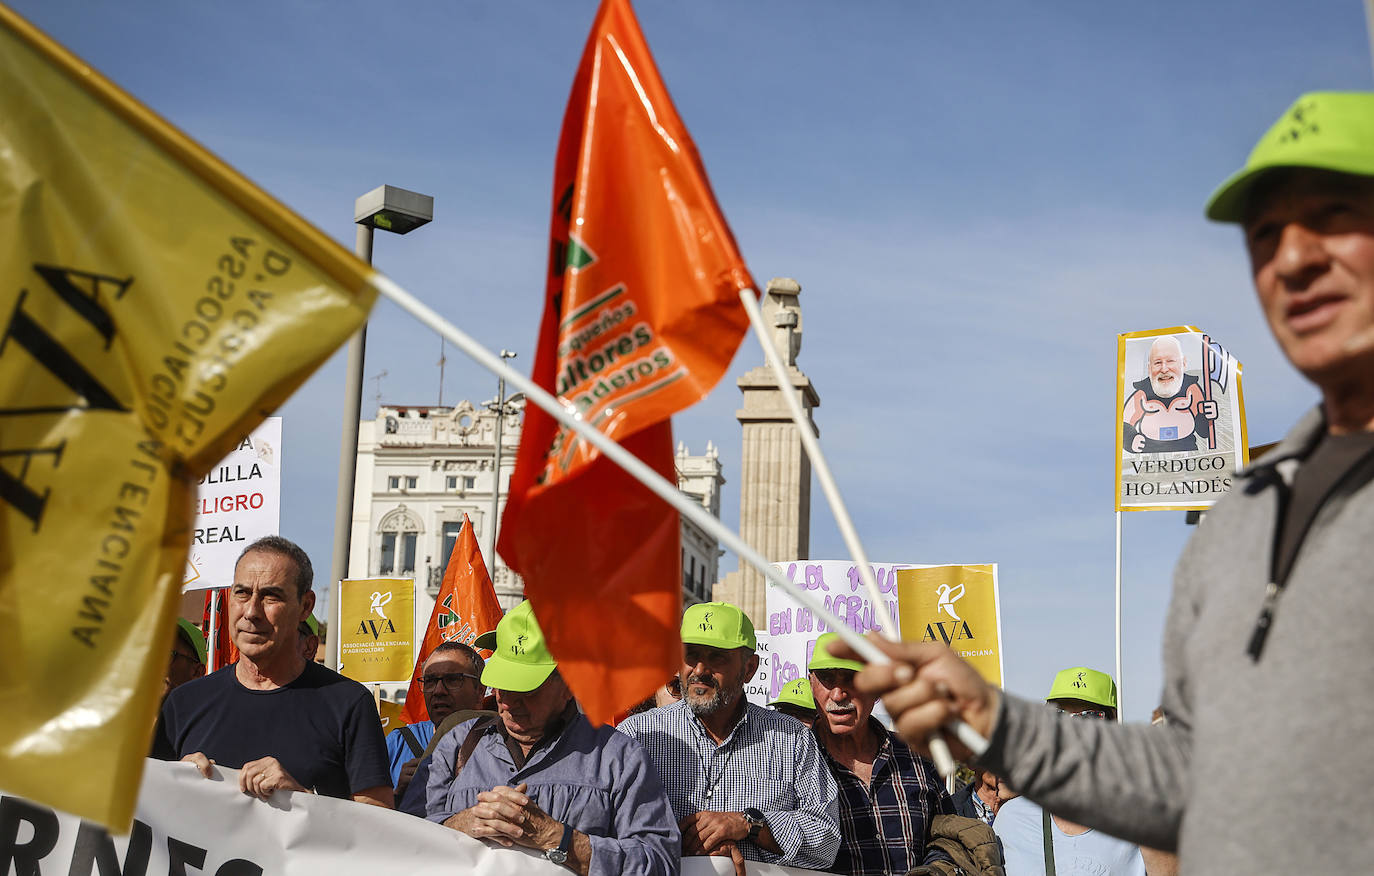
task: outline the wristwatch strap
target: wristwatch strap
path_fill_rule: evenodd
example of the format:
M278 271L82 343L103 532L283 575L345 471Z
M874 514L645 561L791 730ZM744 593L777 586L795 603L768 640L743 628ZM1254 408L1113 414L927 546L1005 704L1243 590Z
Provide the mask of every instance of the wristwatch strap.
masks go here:
M746 838L749 842L756 842L758 837L766 823L763 818L762 812L755 808L751 807L744 810L743 815L750 824L750 828Z
M543 855L550 861L557 864L562 864L566 863L571 848L574 832L570 825L564 823L562 836L558 846L553 849L546 850Z

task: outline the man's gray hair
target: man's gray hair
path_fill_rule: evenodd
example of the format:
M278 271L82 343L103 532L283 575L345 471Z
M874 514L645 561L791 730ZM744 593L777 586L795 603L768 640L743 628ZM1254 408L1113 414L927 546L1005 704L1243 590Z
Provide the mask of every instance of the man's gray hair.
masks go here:
M286 557L294 564L296 571L294 582L296 586L298 599L302 599L313 585L313 566L306 552L294 542L278 535L269 535L257 539L241 552L235 566L235 570L246 555L253 552L271 553Z

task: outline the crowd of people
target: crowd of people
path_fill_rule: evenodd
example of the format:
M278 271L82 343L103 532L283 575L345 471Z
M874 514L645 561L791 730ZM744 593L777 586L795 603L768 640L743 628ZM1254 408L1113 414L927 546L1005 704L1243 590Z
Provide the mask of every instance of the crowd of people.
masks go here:
M1374 515L1374 94L1306 94L1261 140L1243 169L1212 196L1207 215L1242 227L1262 310L1287 358L1321 391L1322 401L1274 451L1238 474L1235 488L1210 511L1180 561L1166 631L1163 721L1137 726L1117 722L1115 684L1106 674L1078 666L1056 676L1045 705L1000 691L943 645L882 642L891 662L866 666L830 634L818 640L805 677L786 687L770 709L749 703L743 689L758 667L754 629L744 612L723 602L690 606L683 617L681 673L616 727L592 727L580 712L527 602L512 610L481 645L493 656L456 644L435 650L421 672L430 721L384 735L368 691L307 659L312 571L304 551L278 536L259 540L239 557L229 598L229 623L240 660L207 676L194 625L183 625L170 661L154 756L238 768L242 791L264 799L282 790L327 794L402 810L495 844L527 847L578 873L673 873L684 855L729 856L741 873L752 860L850 874L1168 873L1179 863L1190 873L1361 872L1373 851L1360 828L1367 745L1358 698L1374 662L1365 621L1374 606L1365 587L1366 540ZM978 755L952 743L973 766L973 779L952 797L921 750L958 718L990 740ZM1308 788L1327 789L1340 804L1297 829L1293 817ZM891 730L872 715L879 696L893 719Z

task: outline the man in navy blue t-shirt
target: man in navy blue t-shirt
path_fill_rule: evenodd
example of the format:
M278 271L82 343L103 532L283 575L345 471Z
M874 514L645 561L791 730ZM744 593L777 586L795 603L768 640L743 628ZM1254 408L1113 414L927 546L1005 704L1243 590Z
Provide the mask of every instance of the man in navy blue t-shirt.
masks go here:
M301 656L297 628L314 607L313 569L306 553L287 539L270 535L253 543L239 556L229 597L228 625L240 658L236 663L172 691L165 700L155 734L153 757L192 762L209 778L211 763L240 770L240 790L266 800L276 790L304 791L391 807L392 795L385 745L374 700L363 686Z

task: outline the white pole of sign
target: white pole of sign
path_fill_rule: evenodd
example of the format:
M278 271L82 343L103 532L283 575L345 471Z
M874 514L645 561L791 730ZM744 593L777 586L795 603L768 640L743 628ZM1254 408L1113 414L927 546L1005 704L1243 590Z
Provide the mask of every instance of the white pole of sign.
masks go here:
M217 588L210 591L210 614L208 630L207 674L215 670L217 631L217 617L220 605L219 598L220 590Z
M1115 550L1116 558L1115 581L1115 643L1117 702L1117 719L1119 723L1123 721L1122 670L1122 511L1115 511Z
M369 279L374 288L423 324L441 334L476 362L525 393L526 398L597 449L678 511L718 540L820 618L868 662L879 664L890 662L881 649L843 623L814 595L783 576L767 559L713 516L699 503L689 498L641 460L585 421L572 405L567 406L531 380L508 366L497 356L384 275L376 273ZM963 722L955 720L950 725L962 743L976 755L986 751L987 740Z

